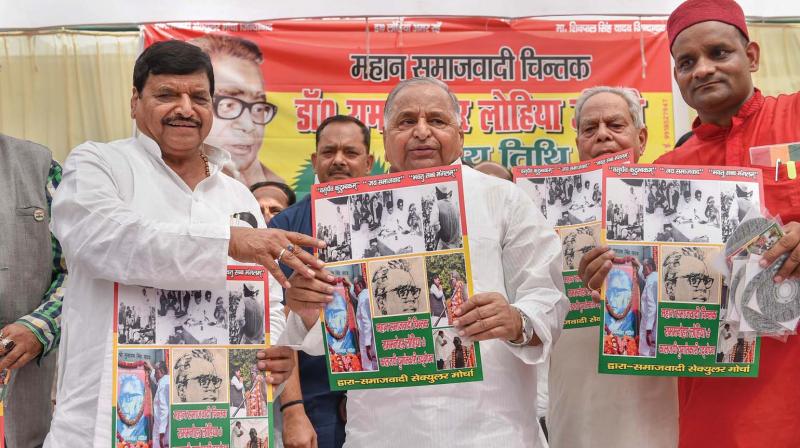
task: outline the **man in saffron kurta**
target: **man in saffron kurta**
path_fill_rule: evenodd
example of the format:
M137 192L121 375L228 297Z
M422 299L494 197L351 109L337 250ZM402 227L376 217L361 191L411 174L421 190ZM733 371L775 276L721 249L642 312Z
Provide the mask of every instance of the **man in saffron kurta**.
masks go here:
M765 98L752 84L751 73L758 69L759 45L749 40L743 12L733 0L689 0L678 7L671 15L667 26L675 68L675 77L685 101L699 113L693 127L693 136L679 148L658 158L656 164L750 166L749 147L800 141L800 93ZM800 338L791 335L785 343L762 337L759 378L679 378L679 446L686 448L715 446L746 447L800 447L800 389L796 380L800 359ZM781 167L777 182L774 167L763 167L765 204L770 213L782 217L787 234L777 246L782 246L765 254L765 259L772 263L780 253L794 252L778 273L776 280L799 276L797 268L800 253L797 245L800 235L800 181L789 180L785 167ZM603 266L610 253L606 252L582 268L582 275L590 287L596 287L605 275Z

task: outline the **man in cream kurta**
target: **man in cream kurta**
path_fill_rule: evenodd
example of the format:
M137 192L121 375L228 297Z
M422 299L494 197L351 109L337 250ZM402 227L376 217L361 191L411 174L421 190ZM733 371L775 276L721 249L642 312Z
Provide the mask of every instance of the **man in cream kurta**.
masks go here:
M441 447L445 446L522 448L547 446L537 422L536 404L537 390L536 365L544 361L557 339L569 305L562 289L560 240L531 201L512 183L463 167L464 198L475 295L470 298L457 314L455 324L468 337L480 341L484 378L482 382L348 392L345 447ZM387 101L385 137L387 158L394 172L459 163L463 141L455 99L445 84L430 78L416 78L397 85ZM303 344L307 351L322 353L322 336L319 331L311 331ZM304 322L291 312L286 333L301 333L293 328L312 324L304 313ZM288 289L286 295L288 307L301 310L306 300ZM532 334L526 335L524 319L532 324ZM520 346L514 346L507 341L516 341Z
M280 231L267 230L257 202L243 185L221 173L221 167L231 159L227 152L201 144L211 126L211 96L213 92L213 74L208 56L190 44L171 40L150 46L139 58L135 66L132 111L140 136L108 143L87 142L74 149L66 161L63 179L53 202L53 232L62 244L71 273L62 315L62 340L59 354L58 403L45 447L108 447L112 442L112 364L112 326L115 282L172 290L215 290L226 288L226 267L235 257L240 263L259 260L258 253L272 257L262 262L284 281L274 261L283 245L317 244L311 239ZM291 351L285 347L272 347L262 352L274 384L281 381L292 370ZM280 285L271 277L269 289L271 336L276 339L284 327ZM258 229L233 228L233 214L254 216ZM311 258L297 255L282 260L302 268L304 263L320 266Z
M677 444L677 389L675 378L599 374L597 370L600 345L600 331L596 326L564 330L558 344L551 357L550 386L550 405L548 419L549 442L552 448L586 448L603 447L626 448L674 448ZM583 92L576 102L577 146L581 160L588 160L612 152L633 149L636 161L646 146L647 135L637 94L632 89L597 87ZM593 292L595 296L599 301L599 293Z

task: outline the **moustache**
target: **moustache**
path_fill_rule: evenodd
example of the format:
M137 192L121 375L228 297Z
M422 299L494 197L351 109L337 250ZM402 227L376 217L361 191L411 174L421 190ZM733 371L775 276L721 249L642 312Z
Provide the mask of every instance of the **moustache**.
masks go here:
M184 124L189 123L195 126L200 127L202 123L199 119L192 117L173 116L175 117L166 117L161 121L163 125Z

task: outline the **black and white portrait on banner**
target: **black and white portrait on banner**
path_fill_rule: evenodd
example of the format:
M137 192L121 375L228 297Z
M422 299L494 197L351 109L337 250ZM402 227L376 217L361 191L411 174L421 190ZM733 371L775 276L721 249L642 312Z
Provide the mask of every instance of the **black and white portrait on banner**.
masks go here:
M669 246L662 246L662 264L660 272L662 276L661 291L662 301L669 302L703 303L720 304L721 279L719 275L712 267L712 261L719 251L719 247Z
M425 269L423 257L406 258L369 262L370 286L372 293L374 308L373 316L387 316L430 312L425 279Z
M607 240L626 241L641 241L644 233L644 188L642 179L625 179L609 178L606 185L606 208L607 232L606 236Z
M351 213L349 213L347 196L325 200L315 201L315 219L317 223L316 237L326 242L327 246L319 251L319 258L324 261L331 262L347 260L352 258L351 241Z
M227 402L229 389L227 366L228 362L227 350L220 348L188 348L172 350L173 362L173 376L174 382L172 390L172 403L200 403Z
M558 232L562 240L563 260L563 271L576 271L583 256L585 255L599 244L600 238L600 222L593 225L581 227L575 227L559 229Z
M157 290L149 288L130 286L120 286L118 312L118 344L151 344L155 343Z

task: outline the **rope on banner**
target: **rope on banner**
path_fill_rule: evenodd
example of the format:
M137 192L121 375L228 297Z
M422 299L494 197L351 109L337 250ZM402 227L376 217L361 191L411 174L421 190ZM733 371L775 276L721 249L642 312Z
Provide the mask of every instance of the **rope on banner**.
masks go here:
M644 31L643 27L640 27L640 51L642 63L642 79L646 79L646 75L647 61L645 52L644 41ZM642 18L641 16L637 18L641 24Z

